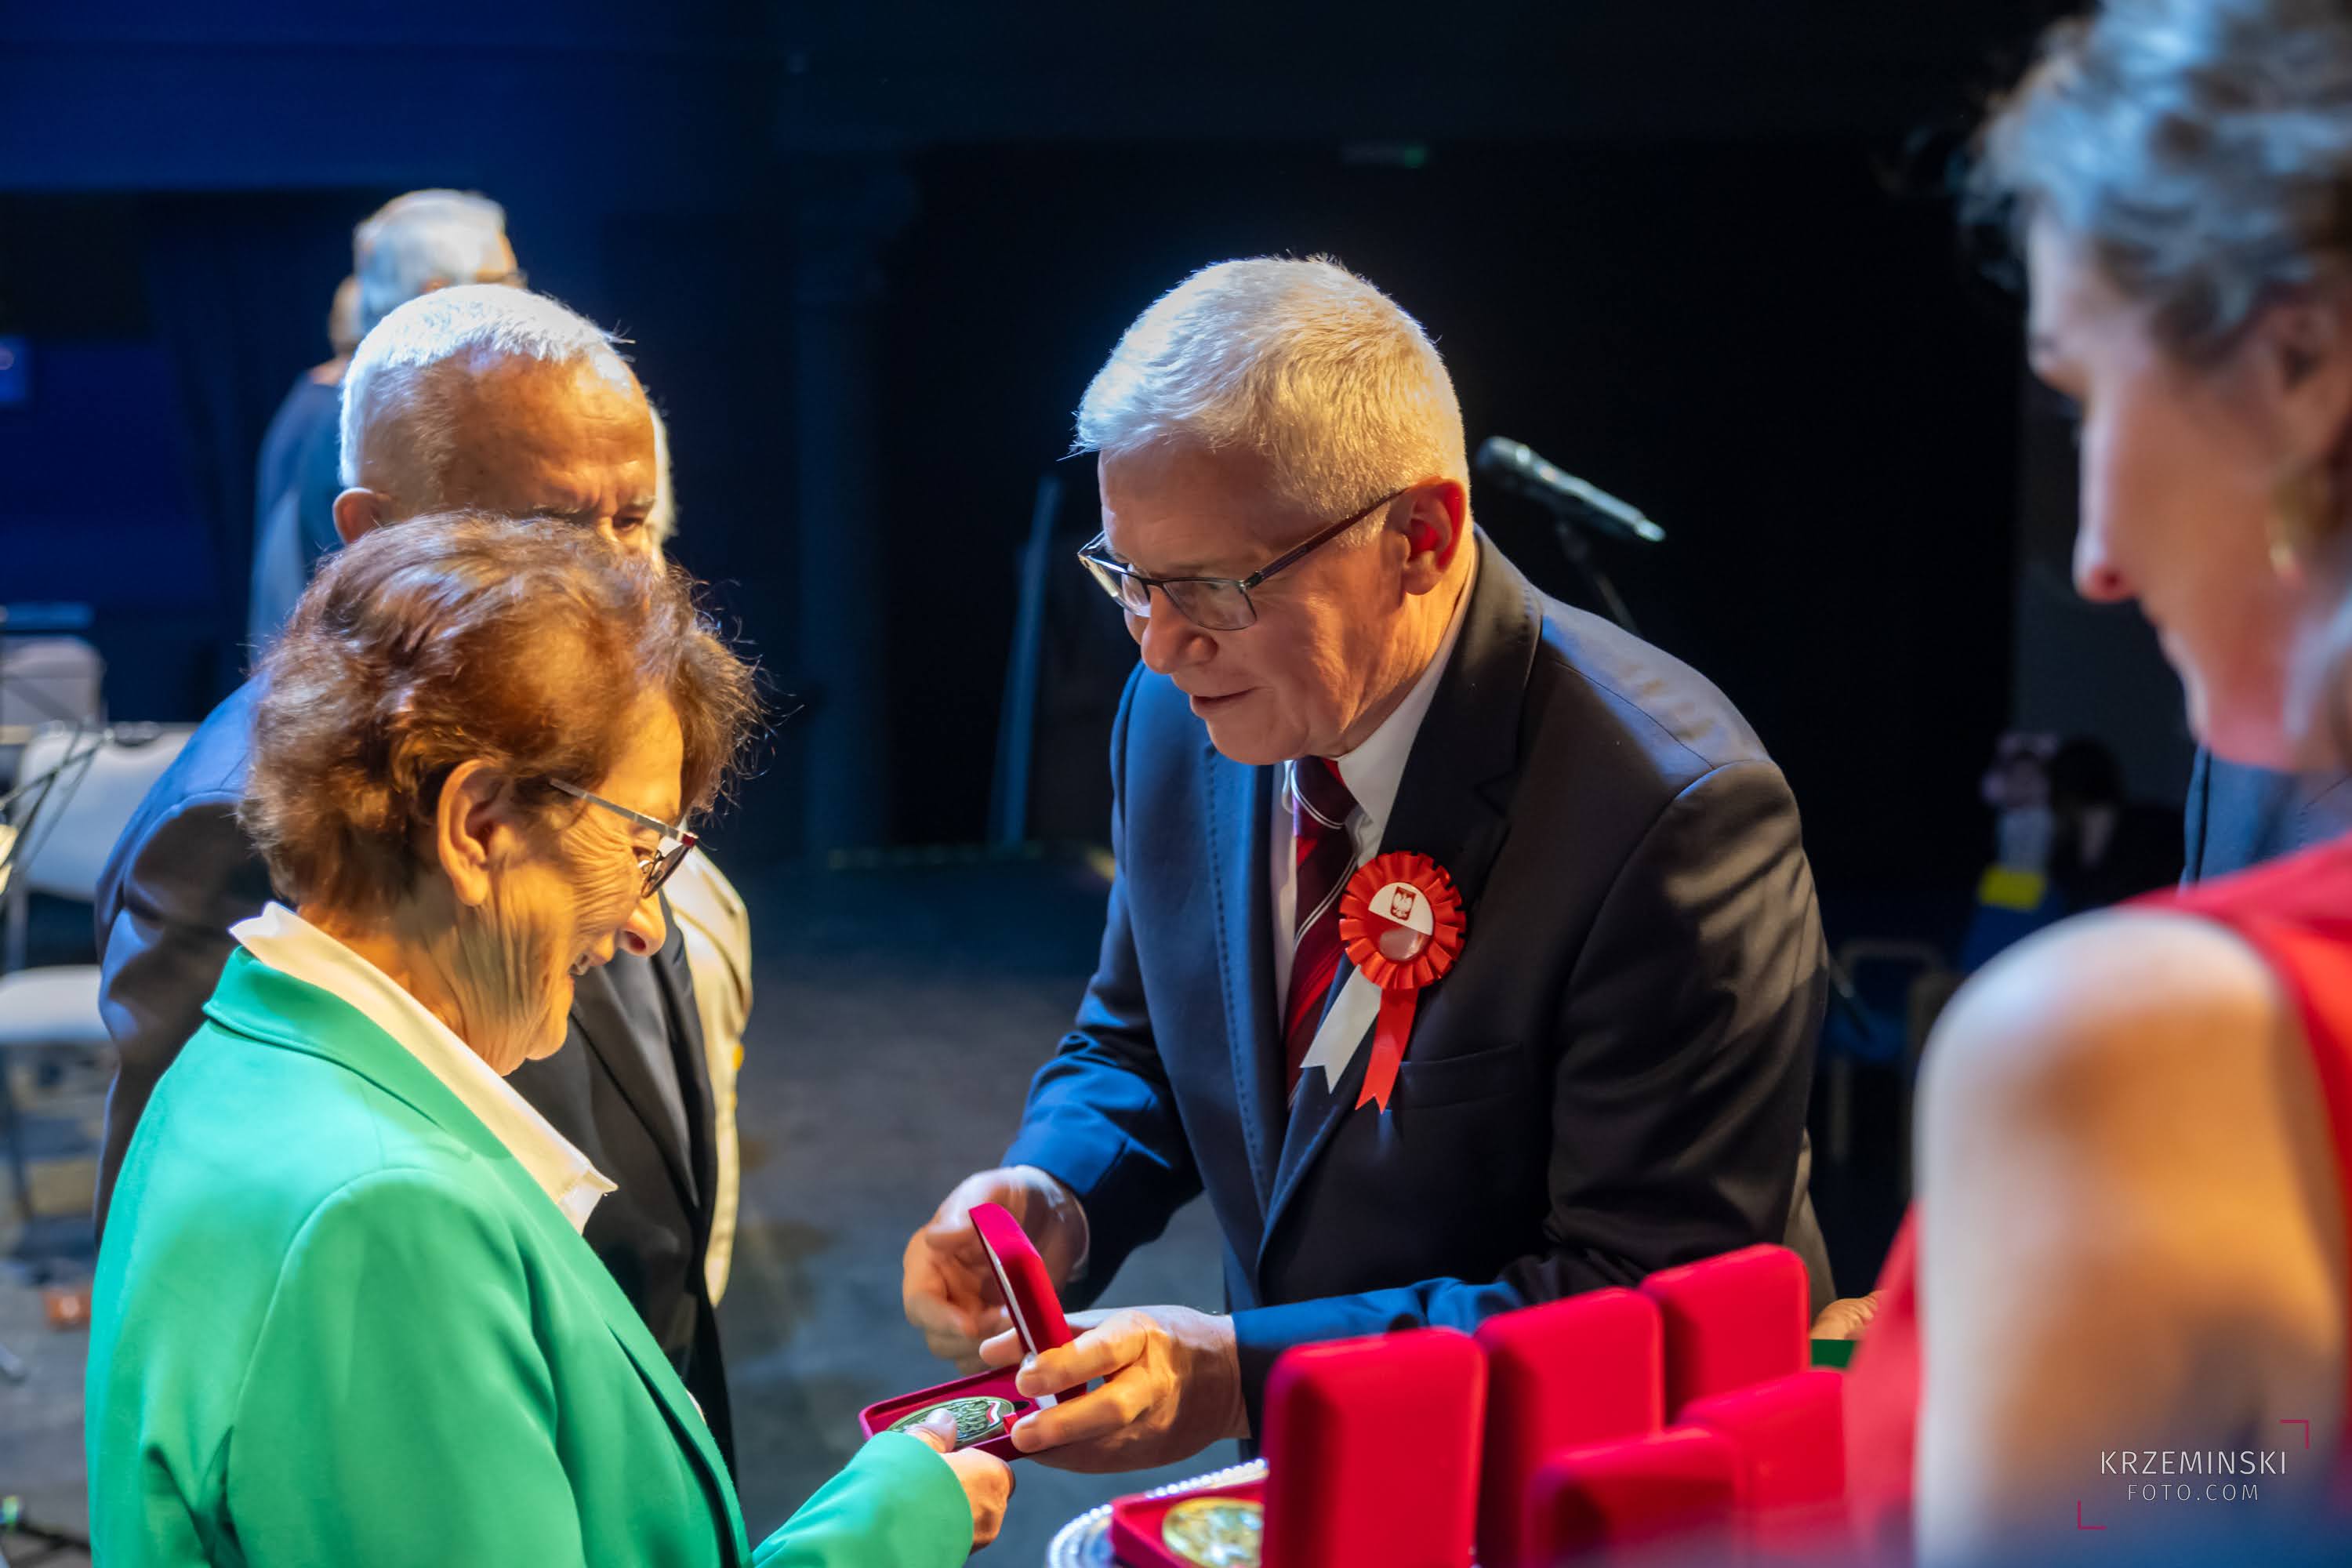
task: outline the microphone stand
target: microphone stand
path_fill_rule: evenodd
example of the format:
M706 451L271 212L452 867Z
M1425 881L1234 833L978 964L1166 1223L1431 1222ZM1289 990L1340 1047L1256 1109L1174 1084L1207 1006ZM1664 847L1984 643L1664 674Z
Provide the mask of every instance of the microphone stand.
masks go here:
M1594 559L1587 535L1564 510L1552 508L1554 532L1563 554L1597 593L1609 617L1631 635L1641 636L1630 611L1611 578Z

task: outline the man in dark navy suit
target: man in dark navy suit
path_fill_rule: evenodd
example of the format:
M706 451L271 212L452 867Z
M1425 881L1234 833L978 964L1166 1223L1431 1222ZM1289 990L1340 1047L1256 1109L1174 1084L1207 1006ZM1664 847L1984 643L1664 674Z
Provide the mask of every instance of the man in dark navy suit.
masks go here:
M1695 671L1602 621L1542 597L1471 523L1463 424L1448 374L1423 329L1382 294L1330 262L1259 259L1206 268L1132 325L1081 404L1079 445L1097 453L1105 534L1083 554L1142 649L1112 733L1114 881L1098 968L1061 1050L1039 1073L1003 1164L961 1183L906 1249L904 1305L938 1352L966 1363L1019 1358L965 1217L975 1201L1001 1202L1019 1215L1069 1301L1086 1306L1180 1206L1205 1190L1223 1231L1226 1316L1167 1306L1077 1317L1081 1337L1021 1373L1024 1392L1102 1384L1023 1420L1014 1445L1075 1469L1138 1468L1256 1431L1270 1363L1290 1345L1426 1323L1455 1326L1758 1242L1790 1240L1829 1283L1804 1188L1804 1118L1826 970L1813 889L1788 784L1727 699ZM1349 958L1336 907L1351 878L1380 854L1429 856L1460 891L1467 932L1454 967L1423 992L1384 1104L1364 1100L1381 995Z
M362 342L345 377L341 449L346 487L334 500L335 525L346 541L428 511L466 509L543 517L553 526L592 528L623 552L658 554L652 527L657 469L652 416L641 388L604 332L554 301L514 288L475 285L433 292L393 310ZM666 942L650 959L622 952L576 980L566 1047L515 1071L507 1081L617 1188L596 1205L583 1234L673 1363L732 1461L728 1393L706 1267L719 1187L713 1098L685 942L665 903ZM236 817L248 767L251 683L217 707L138 808L101 876L98 903L102 1013L120 1053L100 1150L97 1217L102 1228L123 1157L155 1085L195 1028L235 943L228 928L261 910L272 894L267 869ZM266 1145L270 1108L254 1107L254 1138Z

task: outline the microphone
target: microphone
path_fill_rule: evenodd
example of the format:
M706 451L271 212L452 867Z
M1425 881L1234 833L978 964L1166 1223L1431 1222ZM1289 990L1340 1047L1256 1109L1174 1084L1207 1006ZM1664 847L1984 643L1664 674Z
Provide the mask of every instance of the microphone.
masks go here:
M1491 437L1482 444L1475 464L1477 473L1551 509L1556 514L1579 516L1612 537L1634 542L1656 543L1664 542L1664 531L1636 508L1559 468L1524 444L1500 437Z

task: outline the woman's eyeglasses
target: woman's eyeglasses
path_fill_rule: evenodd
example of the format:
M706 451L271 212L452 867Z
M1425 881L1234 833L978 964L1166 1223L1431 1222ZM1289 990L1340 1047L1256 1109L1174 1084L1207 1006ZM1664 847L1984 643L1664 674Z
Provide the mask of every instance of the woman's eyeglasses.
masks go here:
M698 836L679 826L670 825L559 780L552 780L554 787L576 798L608 810L641 826L656 829L663 837L653 853L638 853L637 861L643 879L639 900L653 898L698 841Z

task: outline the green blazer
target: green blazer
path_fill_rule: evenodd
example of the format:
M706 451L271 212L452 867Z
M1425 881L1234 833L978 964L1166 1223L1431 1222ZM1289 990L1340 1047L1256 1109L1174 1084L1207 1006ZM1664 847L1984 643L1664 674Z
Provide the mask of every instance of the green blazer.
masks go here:
M732 1488L704 1421L640 1320L587 1245L496 1138L430 1070L352 1007L240 952L230 960L201 1027L161 1081L125 1157L98 1264L85 1413L95 1557L113 1568L140 1564L772 1564L779 1568L953 1568L970 1546L970 1509L950 1468L917 1439L896 1435L870 1441L772 1538L751 1550Z

